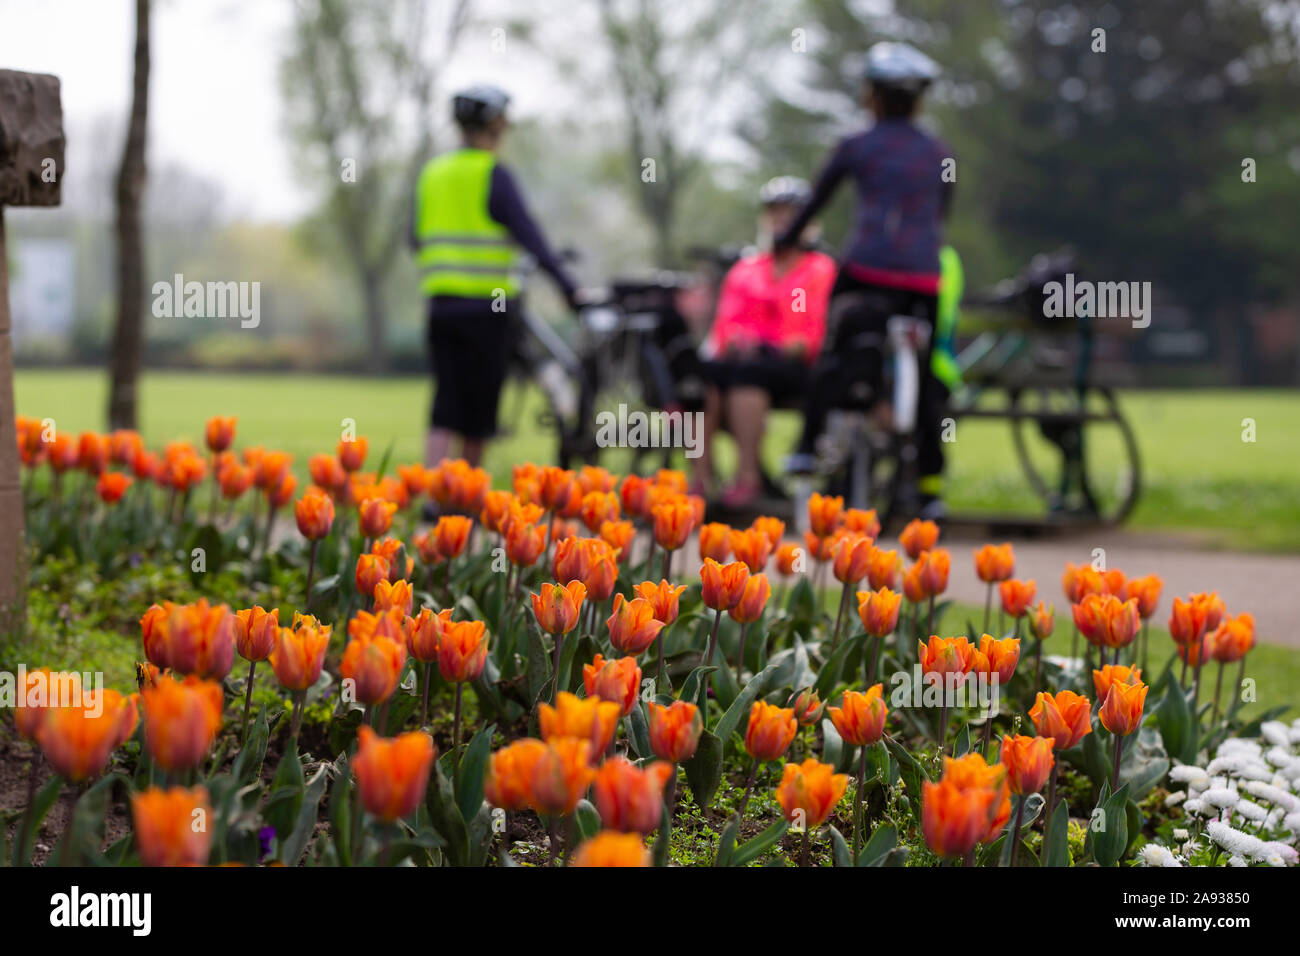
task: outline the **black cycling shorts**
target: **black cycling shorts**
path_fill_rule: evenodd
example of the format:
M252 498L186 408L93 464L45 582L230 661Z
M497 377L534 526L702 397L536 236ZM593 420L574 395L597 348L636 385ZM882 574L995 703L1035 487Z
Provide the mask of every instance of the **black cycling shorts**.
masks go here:
M436 296L428 301L427 338L431 370L435 383L430 419L430 427L445 429L469 439L488 439L496 433L499 402L508 367L514 303L508 302L505 312L493 311L492 301L450 296Z
M809 383L809 367L805 362L772 349L764 349L755 354L741 359L723 358L709 361L705 369L708 381L721 391L741 387L753 387L766 391L775 406L799 402L806 393Z

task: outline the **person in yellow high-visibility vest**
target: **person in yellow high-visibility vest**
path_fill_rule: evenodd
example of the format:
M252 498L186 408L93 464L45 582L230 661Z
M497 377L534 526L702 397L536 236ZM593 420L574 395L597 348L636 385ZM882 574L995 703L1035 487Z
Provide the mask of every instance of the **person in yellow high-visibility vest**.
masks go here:
M435 388L425 449L425 463L432 467L451 454L453 439L460 442L459 454L472 464L480 463L486 442L496 431L499 400L507 369L512 310L516 309L519 283L515 268L517 250L522 246L556 282L570 306L576 304L576 288L530 214L514 177L496 158L507 125L508 94L494 86L480 85L462 91L453 96L453 115L462 135L462 146L430 160L421 171L416 186L411 236L428 308L427 339Z

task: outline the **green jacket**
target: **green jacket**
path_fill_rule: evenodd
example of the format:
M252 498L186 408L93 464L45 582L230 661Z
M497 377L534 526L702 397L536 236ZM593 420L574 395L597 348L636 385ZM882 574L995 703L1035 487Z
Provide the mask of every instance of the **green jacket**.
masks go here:
M959 256L953 247L945 245L940 249L940 262L941 270L938 297L935 337L932 350L931 371L951 392L961 386L961 373L954 354L954 340L959 317L959 306L964 287L963 269Z

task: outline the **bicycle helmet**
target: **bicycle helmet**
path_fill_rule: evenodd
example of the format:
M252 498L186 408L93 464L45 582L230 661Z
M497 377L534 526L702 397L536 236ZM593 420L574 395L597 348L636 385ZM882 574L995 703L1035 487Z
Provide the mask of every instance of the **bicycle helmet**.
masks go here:
M938 77L941 71L939 65L928 56L909 44L894 42L880 42L873 45L867 53L866 80L873 85L894 88L918 95Z
M762 186L759 192L759 202L762 207L780 204L790 204L801 205L805 203L811 194L811 188L808 182L800 177L790 176L779 176L770 180Z
M456 93L453 98L453 115L456 122L463 127L473 129L484 127L503 114L510 101L509 94L497 87L486 84L479 84Z

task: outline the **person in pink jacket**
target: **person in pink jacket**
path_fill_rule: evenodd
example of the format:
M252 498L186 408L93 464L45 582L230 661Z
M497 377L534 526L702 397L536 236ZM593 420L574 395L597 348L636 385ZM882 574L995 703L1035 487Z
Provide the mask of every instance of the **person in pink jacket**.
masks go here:
M820 352L826 328L826 309L837 268L834 259L801 243L774 253L770 251L771 237L782 232L811 193L806 181L793 177L777 177L760 190L760 251L739 260L729 269L720 290L715 319L703 348L711 386L706 400L702 454L695 460L694 491L707 494L713 483L712 437L721 426L732 434L738 446L737 472L721 497L724 507L740 509L752 504L761 494L760 447L770 406L801 400L808 386L810 368Z

